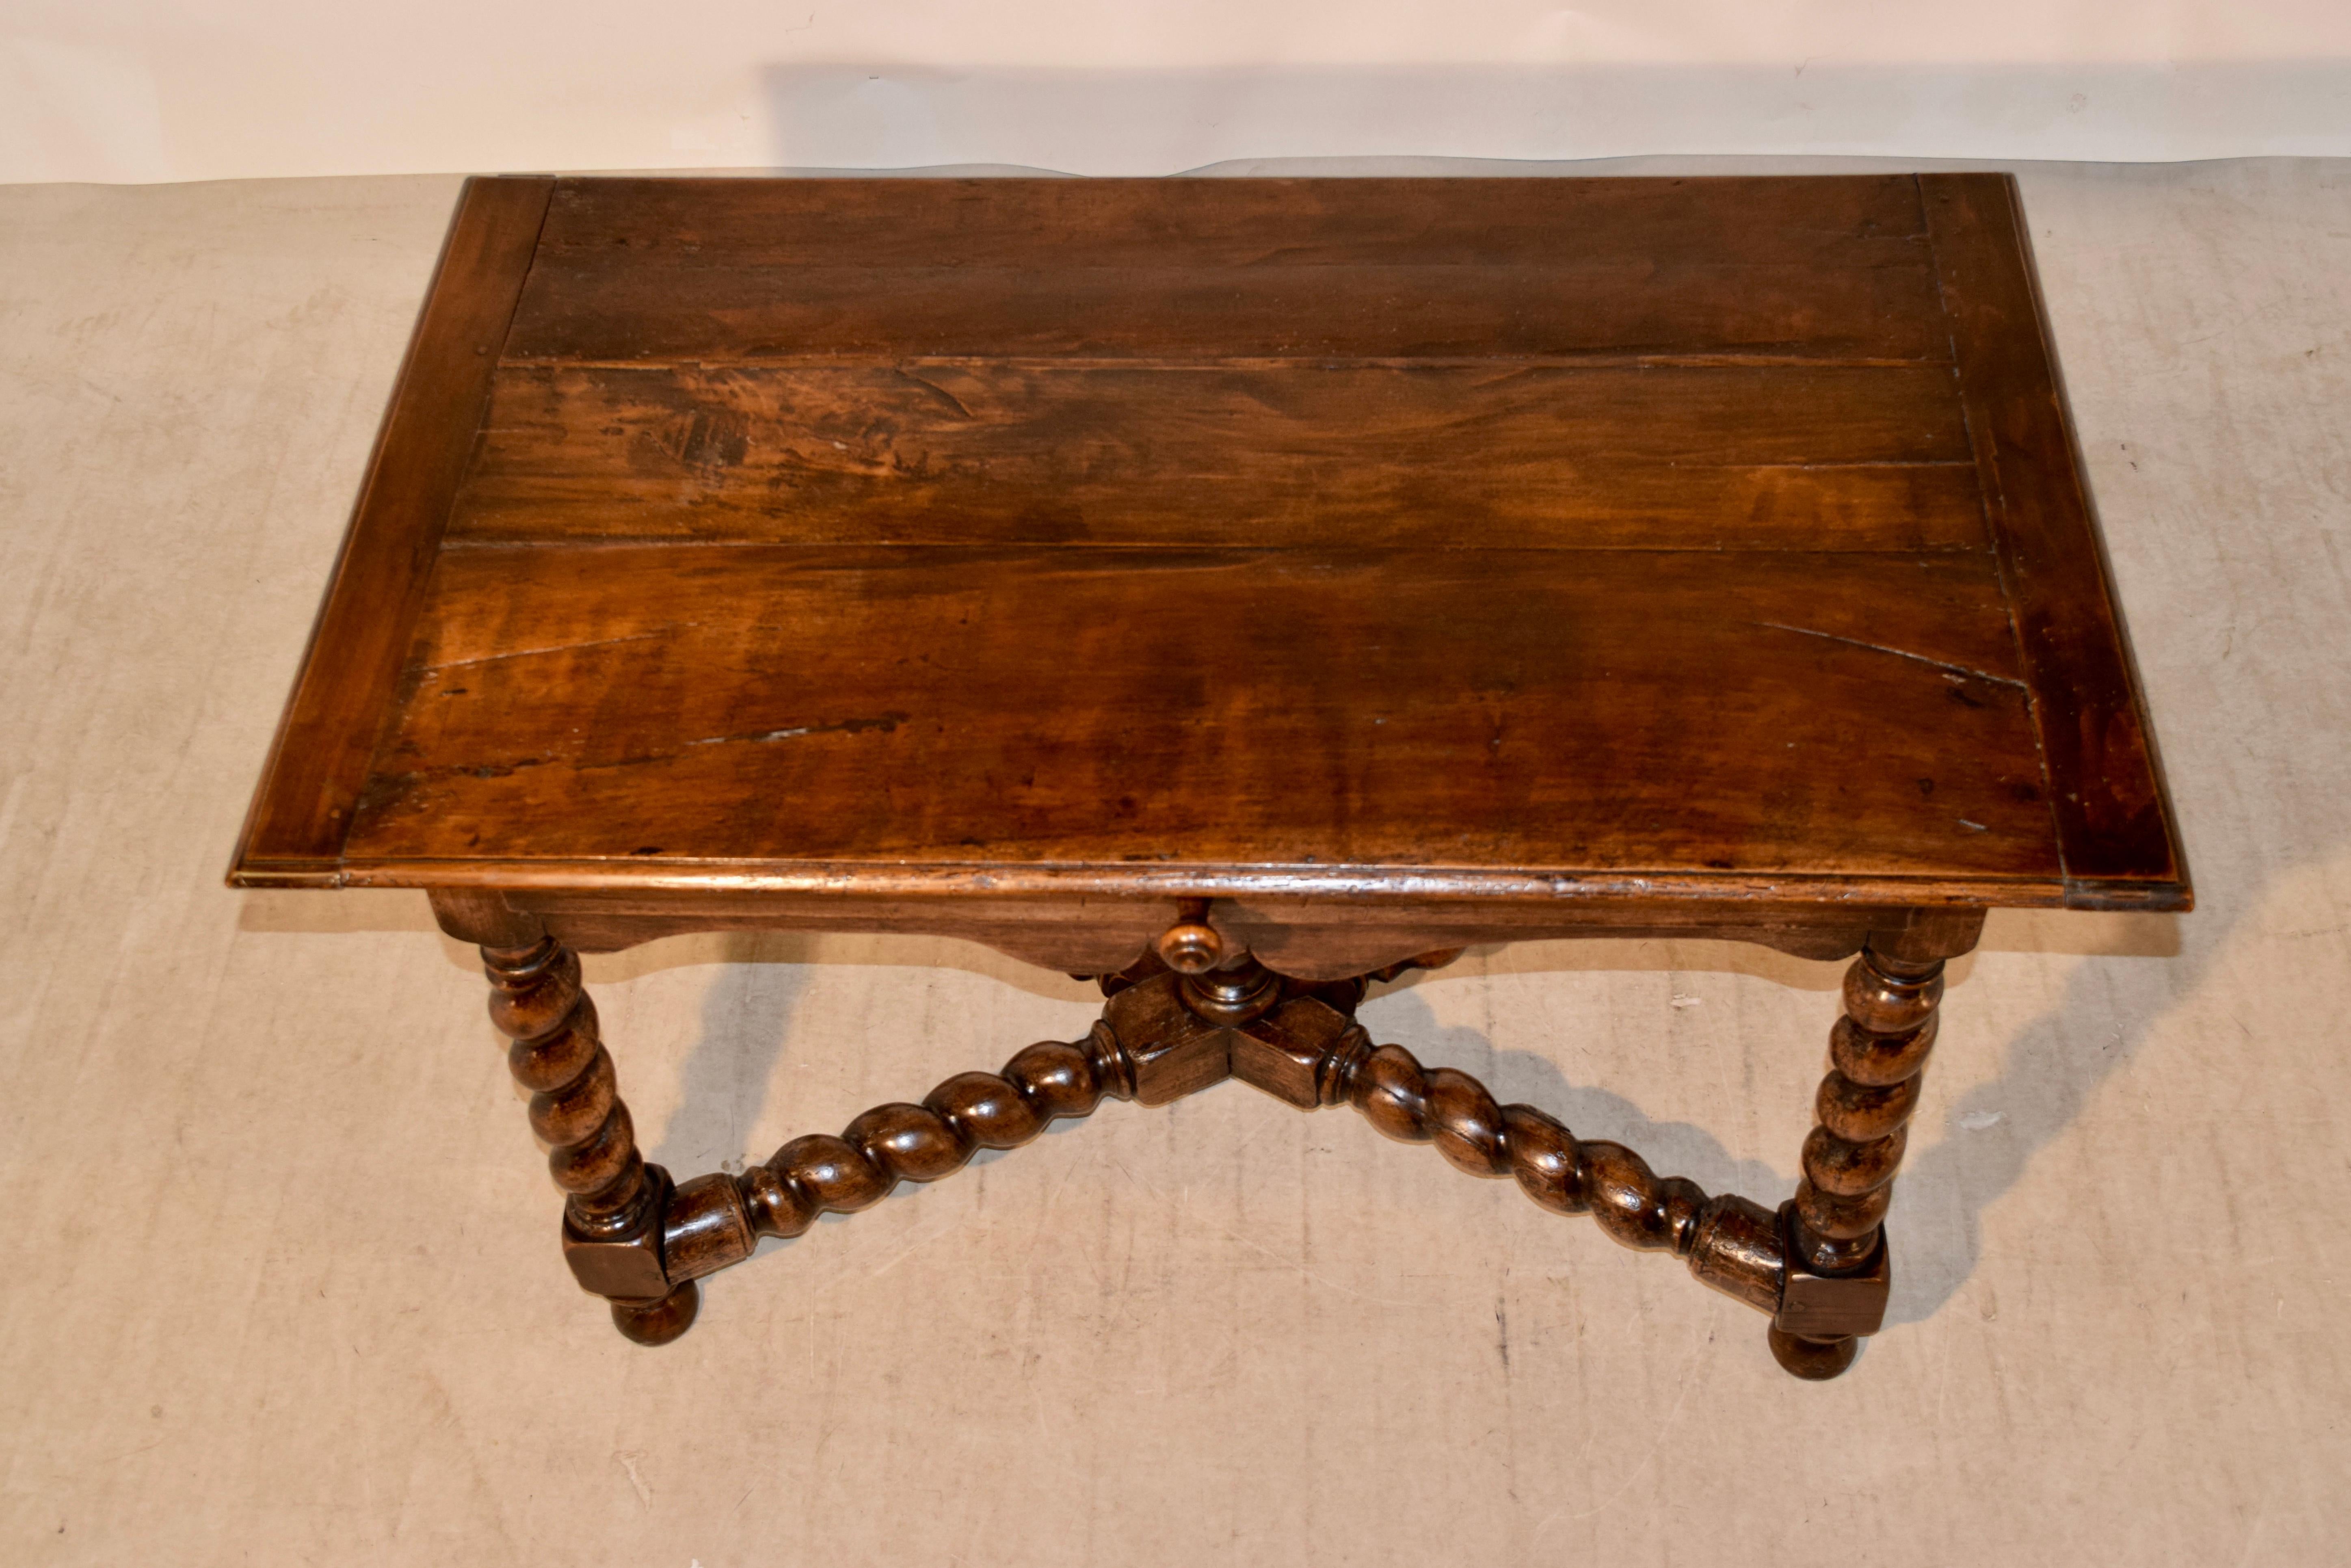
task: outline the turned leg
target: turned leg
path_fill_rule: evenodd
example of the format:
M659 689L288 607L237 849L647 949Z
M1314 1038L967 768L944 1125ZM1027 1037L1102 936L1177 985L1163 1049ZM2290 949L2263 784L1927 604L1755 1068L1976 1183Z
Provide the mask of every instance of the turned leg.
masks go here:
M841 1134L803 1135L739 1176L716 1172L674 1186L666 1172L642 1160L575 954L550 937L525 946L483 946L494 1024L510 1039L509 1069L532 1095L529 1114L534 1130L549 1144L550 1170L566 1197L564 1252L582 1287L607 1299L622 1333L642 1344L668 1343L690 1328L698 1308L700 1278L748 1258L761 1236L796 1237L824 1212L852 1213L880 1201L900 1180L932 1181L959 1170L979 1148L1009 1149L1029 1142L1056 1118L1088 1114L1106 1097L1134 1098L1136 1067L1107 1026L1099 1024L1084 1042L1038 1042L1015 1054L998 1073L964 1072L943 1082L921 1104L886 1103L857 1116ZM1167 1061L1173 1038L1145 1060Z
M1779 1222L1772 1212L1734 1193L1710 1197L1687 1177L1659 1177L1637 1153L1614 1142L1578 1139L1557 1119L1530 1104L1499 1104L1479 1079L1450 1068L1426 1069L1401 1045L1377 1045L1323 988L1294 988L1283 1000L1238 1030L1230 1041L1232 1074L1303 1110L1347 1103L1390 1139L1431 1144L1453 1167L1481 1177L1511 1177L1524 1195L1554 1214L1592 1214L1605 1235L1629 1249L1668 1252L1681 1259L1698 1281L1766 1313L1778 1305L1783 1269ZM1189 977L1177 988L1187 1002L1196 1001Z
M1409 1051L1396 1045L1373 1047L1359 1028L1353 1040L1327 1058L1318 1087L1322 1104L1349 1103L1384 1135L1404 1142L1430 1143L1455 1168L1481 1176L1510 1176L1528 1197L1553 1213L1591 1214L1609 1239L1635 1249L1667 1251L1686 1260L1695 1278L1752 1306L1770 1311L1777 1299L1782 1268L1772 1213L1734 1193L1710 1197L1694 1182L1680 1176L1659 1177L1637 1153L1614 1142L1576 1139L1559 1120L1529 1104L1499 1105L1478 1079L1452 1069L1426 1070Z
M852 1213L878 1203L900 1181L935 1181L962 1168L978 1149L1008 1149L1026 1145L1056 1118L1087 1115L1105 1098L1133 1098L1132 1066L1107 1028L1099 1025L1084 1042L1040 1041L1019 1051L997 1072L967 1071L944 1081L919 1104L892 1102L861 1113L839 1134L810 1134L793 1139L765 1162L735 1177L716 1173L682 1185L669 1204L664 1252L670 1279L690 1281L747 1258L761 1236L789 1238L802 1235L821 1213Z
M1424 1066L1402 1046L1374 1044L1353 1017L1368 982L1452 959L1439 951L1349 981L1303 982L1270 973L1210 925L1205 901L1185 901L1177 922L1134 967L1100 978L1109 1003L1084 1041L1033 1043L996 1071L956 1074L917 1103L884 1103L853 1119L841 1134L800 1136L742 1175L712 1174L678 1185L641 1157L574 955L535 920L486 895L435 892L443 928L480 945L515 1078L532 1092L530 1117L566 1197L563 1249L581 1285L610 1300L615 1324L639 1343L667 1343L692 1324L701 1278L750 1257L761 1236L799 1237L824 1212L851 1213L877 1204L899 1181L935 1181L961 1168L979 1148L1017 1148L1060 1117L1085 1116L1109 1097L1160 1105L1235 1076L1303 1110L1348 1103L1388 1137L1433 1145L1457 1169L1510 1179L1550 1211L1590 1215L1619 1244L1677 1255L1701 1281L1773 1317L1769 1343L1782 1365L1802 1378L1834 1377L1882 1323L1890 1277L1882 1225L1935 1031L1944 959L1973 945L1980 911L1915 911L1870 939L1848 974L1798 1195L1776 1214L1736 1194L1710 1196L1687 1178L1657 1176L1635 1152L1612 1142L1577 1139L1556 1119L1528 1104L1502 1105L1471 1075Z
M1834 1377L1853 1363L1862 1337L1880 1328L1890 1287L1889 1260L1882 1228L1936 1033L1945 964L1941 958L1904 959L1867 946L1848 970L1843 988L1844 1011L1831 1033L1832 1067L1817 1092L1815 1125L1803 1145L1798 1194L1783 1211L1788 1267L1786 1285L1768 1340L1784 1369L1807 1380Z
M508 1061L512 1075L532 1093L528 1114L534 1131L549 1145L549 1163L556 1185L567 1194L563 1224L564 1251L581 1286L610 1300L612 1318L623 1334L643 1344L667 1343L689 1328L698 1306L698 1291L691 1281L673 1281L664 1272L662 1256L663 1215L671 1192L667 1173L644 1162L636 1146L630 1114L618 1095L612 1061L601 1040L594 1007L583 989L577 955L549 936L525 946L480 948L493 989L489 1006L493 1022L511 1041Z
M1126 972L1101 977L1110 1003L1084 1042L1031 1044L995 1073L967 1072L945 1081L919 1104L888 1103L859 1115L840 1134L800 1136L740 1176L709 1175L679 1186L668 1201L662 1255L669 1281L687 1282L747 1259L760 1236L798 1237L823 1212L852 1213L879 1203L900 1180L932 1182L962 1168L977 1148L1013 1148L1032 1140L1054 1117L1087 1115L1107 1096L1158 1106L1235 1076L1304 1109L1348 1103L1390 1137L1433 1144L1455 1166L1479 1176L1511 1176L1531 1199L1558 1214L1593 1213L1604 1232L1624 1245L1677 1255L1701 1281L1767 1313L1779 1304L1783 1270L1781 1224L1772 1212L1737 1195L1710 1196L1683 1177L1658 1177L1635 1152L1612 1142L1577 1140L1557 1120L1529 1105L1500 1106L1475 1078L1448 1069L1426 1070L1401 1046L1374 1046L1351 1016L1369 977L1334 983L1301 983L1270 974L1247 955L1227 956L1202 925L1187 921ZM1451 960L1447 951L1392 967L1376 978Z

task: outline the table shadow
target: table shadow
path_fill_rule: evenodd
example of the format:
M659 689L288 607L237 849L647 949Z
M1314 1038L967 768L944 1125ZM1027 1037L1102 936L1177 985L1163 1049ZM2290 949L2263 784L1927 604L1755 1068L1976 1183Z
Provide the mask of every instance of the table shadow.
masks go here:
M2075 966L2061 999L2007 1041L1996 1073L1947 1102L1937 1098L1932 1071L1887 1223L1896 1260L1888 1327L1923 1321L1938 1313L1974 1274L1980 1259L1983 1216L2022 1180L2035 1157L2077 1120L2099 1086L2134 1059L2179 999L2193 994L2228 935L2233 917L2208 907L2195 915L2197 942L2182 944L2179 915L2051 911L1993 911L1979 949L1950 965L1946 1019L1962 1012L1982 991L1970 981L1981 954L2021 953L2163 963L2107 962ZM1609 1138L1636 1149L1659 1175L1685 1175L1712 1192L1735 1191L1771 1207L1793 1194L1797 1148L1763 1159L1736 1157L1702 1127L1652 1119L1635 1103L1599 1087L1573 1083L1544 1051L1500 1049L1478 1029L1438 1026L1426 1000L1400 1012L1394 994L1373 1014L1375 1039L1395 1038L1431 1066L1452 1066L1479 1075L1501 1101L1523 1100L1556 1114L1581 1138ZM1739 943L1675 942L1672 967L1677 971L1745 974L1824 996L1816 1044L1791 1042L1786 1092L1808 1098L1823 1069L1844 963L1814 963ZM1495 956L1488 973L1656 967L1624 964L1622 944L1526 944ZM2136 1020L2103 1040L2086 1040L2085 1020L2094 1017ZM1443 972L1414 977L1423 985L1445 983Z
M746 1130L756 1122L792 1032L793 1017L810 975L806 958L771 956L782 946L755 934L726 934L717 944L719 970L703 994L697 1038L682 1060L674 1109L658 1134L644 1140L647 1156L683 1179L713 1168L737 1175L755 1156L747 1146Z
M2242 907L2208 904L2194 915L2196 941L2184 946L2177 939L2180 916L2124 916L2151 930L2158 923L2172 929L2173 941L2155 951L2099 954L2118 958L2154 957L2164 961L2076 964L2059 1001L2009 1038L1995 1074L1948 1100L1936 1096L1931 1066L1921 1118L1941 1125L1943 1137L1926 1145L1914 1123L1912 1151L1898 1178L1888 1222L1896 1263L1887 1326L1920 1322L1937 1314L1974 1274L1980 1258L1982 1221L1987 1212L2022 1180L2035 1157L2076 1122L2099 1087L2136 1058L2180 1002L2195 993L2223 947ZM2126 1020L2108 1039L2087 1038L2093 1018ZM1968 1006L1973 987L1959 987L1947 993L1946 1012ZM2055 928L2063 923L2046 916L2011 919L2013 927ZM2027 949L2070 954L2065 946Z
M2012 1035L1994 1076L1944 1102L1930 1084L1888 1221L1897 1256L1889 1325L1933 1317L1977 1270L1984 1214L2023 1178L2034 1157L2074 1123L2098 1087L2133 1059L2179 999L2192 994L2224 945L2238 911L2206 903L2191 945L2183 945L2179 915L1994 910L1978 951L1951 964L1947 1017L1959 1015L1979 993L1971 976L1983 953L2033 953L2116 961L2075 966L2062 1000ZM684 1176L766 1155L743 1147L743 1132L759 1121L814 962L954 967L1056 999L1092 1001L1094 988L964 940L919 936L827 937L797 933L710 933L668 938L587 960L591 989L678 967L718 967L702 1000L695 1040L683 1056L675 1112L646 1143L650 1156ZM1796 1149L1741 1158L1702 1126L1651 1117L1637 1103L1596 1084L1573 1082L1547 1050L1502 1048L1479 1029L1439 1024L1426 990L1467 977L1458 970L1418 973L1374 991L1365 1009L1375 1038L1405 1045L1428 1066L1451 1066L1478 1075L1502 1102L1525 1101L1556 1115L1581 1137L1613 1139L1635 1149L1656 1170L1774 1206L1794 1190ZM1481 975L1662 971L1744 975L1822 997L1816 1039L1790 1042L1786 1092L1807 1097L1822 1066L1844 964L1800 959L1748 943L1589 939L1474 949ZM475 970L473 949L441 936L418 895L246 892L239 915L242 929L285 932L413 932L434 936L453 968ZM2084 1019L2096 1015L2136 1020L2106 1040L2085 1040ZM615 1051L627 1071L627 1042Z

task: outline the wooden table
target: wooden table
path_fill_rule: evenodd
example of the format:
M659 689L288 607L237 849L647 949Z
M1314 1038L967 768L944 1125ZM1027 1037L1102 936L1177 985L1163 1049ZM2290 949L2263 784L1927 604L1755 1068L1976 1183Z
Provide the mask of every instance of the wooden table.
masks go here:
M2185 910L2189 884L2062 400L2013 183L1996 174L1714 180L477 180L467 186L229 880L240 887L423 887L446 932L483 947L496 1023L563 1191L569 1262L632 1339L657 1344L691 1323L700 1279L783 1237L1119 1097L1158 1105L1234 1076L1304 1109L1349 1103L1377 1127L1650 1249L1771 1316L1773 1351L1799 1376L1834 1376L1882 1321L1889 1273L1881 1222L1934 1036L1944 961L1972 946L1987 906ZM1795 1197L1776 1210L1700 1188L1365 1034L1353 1017L1367 986L1479 944L1583 935L1730 937L1852 964ZM718 928L931 932L1100 979L1109 1004L1085 1040L1038 1044L751 1166L678 1183L640 1157L575 954Z

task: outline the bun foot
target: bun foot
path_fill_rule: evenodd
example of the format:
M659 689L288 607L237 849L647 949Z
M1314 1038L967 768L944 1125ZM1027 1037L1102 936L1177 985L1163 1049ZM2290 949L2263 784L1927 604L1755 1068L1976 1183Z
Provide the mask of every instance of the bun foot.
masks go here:
M1810 1381L1823 1381L1834 1378L1850 1367L1858 1354L1859 1340L1852 1335L1819 1341L1789 1333L1773 1325L1767 1331L1771 1354L1785 1371L1799 1378Z
M699 1289L697 1281L686 1281L665 1296L650 1301L612 1301L610 1304L613 1322L623 1336L636 1343L651 1346L665 1345L682 1336L693 1323L698 1312Z

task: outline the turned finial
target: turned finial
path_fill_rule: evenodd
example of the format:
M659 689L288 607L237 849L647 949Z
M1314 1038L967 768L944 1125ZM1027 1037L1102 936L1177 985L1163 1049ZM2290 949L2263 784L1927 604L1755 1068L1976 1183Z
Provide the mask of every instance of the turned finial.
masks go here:
M1201 975L1212 969L1224 958L1224 942L1220 935L1206 922L1209 900L1194 898L1179 901L1179 919L1156 939L1156 951L1169 968L1185 975Z

